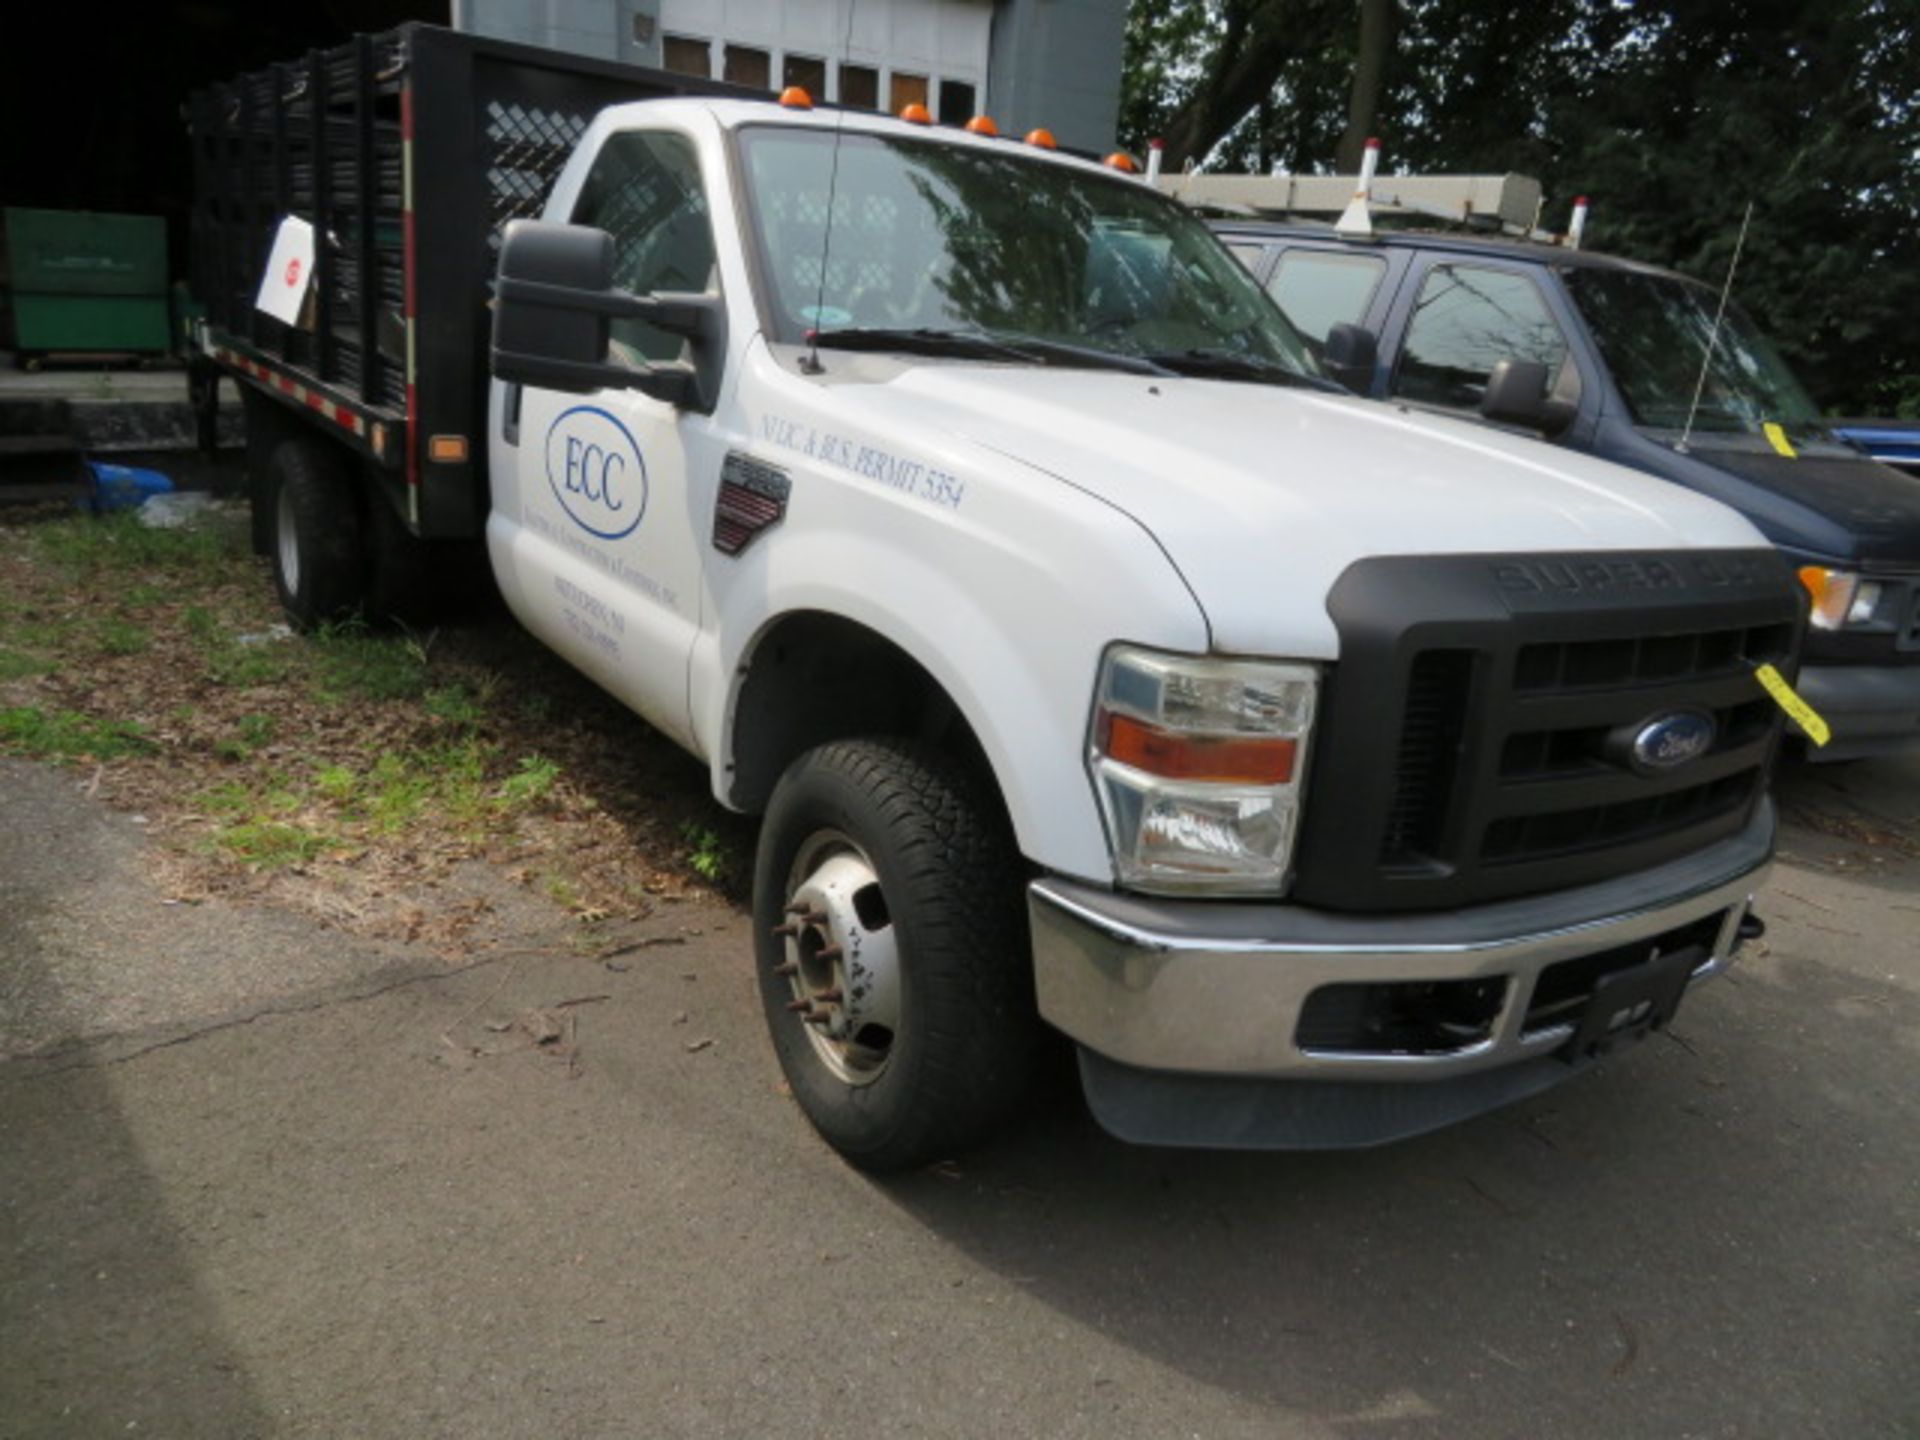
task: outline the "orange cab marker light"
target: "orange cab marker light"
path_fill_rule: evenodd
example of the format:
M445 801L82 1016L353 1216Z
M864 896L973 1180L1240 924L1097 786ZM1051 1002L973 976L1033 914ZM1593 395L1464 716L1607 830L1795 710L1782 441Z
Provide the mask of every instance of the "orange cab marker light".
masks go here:
M468 457L468 447L466 437L459 435L442 435L431 436L429 440L429 457L432 461L440 463L463 463Z
M1167 779L1269 785L1289 784L1293 776L1297 742L1290 738L1197 737L1165 731L1125 714L1110 714L1105 717L1104 753L1116 761Z
M1124 152L1115 152L1106 157L1104 164L1110 167L1129 174L1138 173L1139 167L1136 161L1128 154Z
M1798 570L1798 577L1804 587L1812 597L1814 608L1818 609L1825 600L1830 584L1830 572L1822 566L1806 566Z
M929 125L933 122L931 114L925 105L916 102L907 105L900 110L898 118L905 122L920 125Z
M785 107L799 109L812 109L813 102L808 91L799 85L785 87L779 98L779 103Z
M999 135L997 126L990 116L979 114L967 121L964 127L967 132L991 138Z
M1036 128L1026 133L1025 142L1036 147L1052 150L1057 148L1056 140L1050 131L1044 128Z

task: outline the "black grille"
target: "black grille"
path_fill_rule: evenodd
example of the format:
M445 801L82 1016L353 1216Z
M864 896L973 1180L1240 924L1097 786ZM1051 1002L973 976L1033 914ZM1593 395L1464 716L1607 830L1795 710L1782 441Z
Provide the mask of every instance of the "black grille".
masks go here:
M1328 603L1341 635L1341 657L1329 678L1297 856L1295 896L1306 903L1354 909L1444 908L1596 881L1674 859L1743 827L1763 793L1782 722L1752 674L1761 663L1794 672L1801 606L1791 571L1772 551L1558 559L1551 567L1520 557L1389 557L1359 562L1343 575ZM1711 718L1714 738L1703 753L1662 772L1634 755L1634 742L1657 721L1678 715Z
M1474 656L1467 650L1436 650L1420 653L1411 668L1403 729L1395 763L1396 784L1382 840L1381 859L1386 865L1421 865L1436 851L1459 756Z

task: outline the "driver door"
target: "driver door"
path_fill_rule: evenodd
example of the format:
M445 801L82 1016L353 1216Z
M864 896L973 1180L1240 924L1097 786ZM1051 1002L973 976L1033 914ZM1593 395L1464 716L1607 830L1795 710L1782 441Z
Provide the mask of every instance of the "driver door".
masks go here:
M513 447L508 464L495 467L494 525L509 529L505 567L499 536L495 540L496 569L520 620L542 640L681 744L692 745L687 662L700 625L702 544L697 529L691 478L717 471L722 450L710 419L624 387L584 395L508 386L502 426ZM718 285L707 195L695 143L677 131L616 131L598 152L569 220L607 231L615 240L615 284L637 295L661 290L713 293ZM615 319L607 361L635 366L681 359L685 342L642 321Z

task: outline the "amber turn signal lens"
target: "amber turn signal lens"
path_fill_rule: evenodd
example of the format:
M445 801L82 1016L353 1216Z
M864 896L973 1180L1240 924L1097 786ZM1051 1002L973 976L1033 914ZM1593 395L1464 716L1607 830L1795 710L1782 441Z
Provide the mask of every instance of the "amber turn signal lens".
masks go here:
M428 449L430 460L439 463L455 463L464 462L469 454L466 437L459 435L440 434L430 437Z
M1198 737L1169 732L1124 714L1108 714L1104 748L1110 759L1160 777L1177 780L1258 785L1283 785L1292 781L1297 743L1291 738Z

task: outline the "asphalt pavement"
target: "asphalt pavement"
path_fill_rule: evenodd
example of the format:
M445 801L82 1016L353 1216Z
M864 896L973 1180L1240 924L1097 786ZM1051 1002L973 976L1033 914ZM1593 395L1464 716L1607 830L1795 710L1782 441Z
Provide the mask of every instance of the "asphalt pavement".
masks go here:
M672 908L642 948L602 961L535 944L459 962L356 940L284 911L235 904L171 905L148 871L142 827L86 797L67 773L0 763L0 1436L296 1436L1707 1437L1920 1435L1920 849L1920 760L1791 773L1783 786L1785 859L1764 896L1766 947L1689 998L1673 1030L1538 1100L1416 1142L1354 1155L1219 1155L1128 1149L1087 1121L1063 1066L1002 1143L884 1183L849 1170L813 1137L781 1087L753 994L745 916L714 902Z

